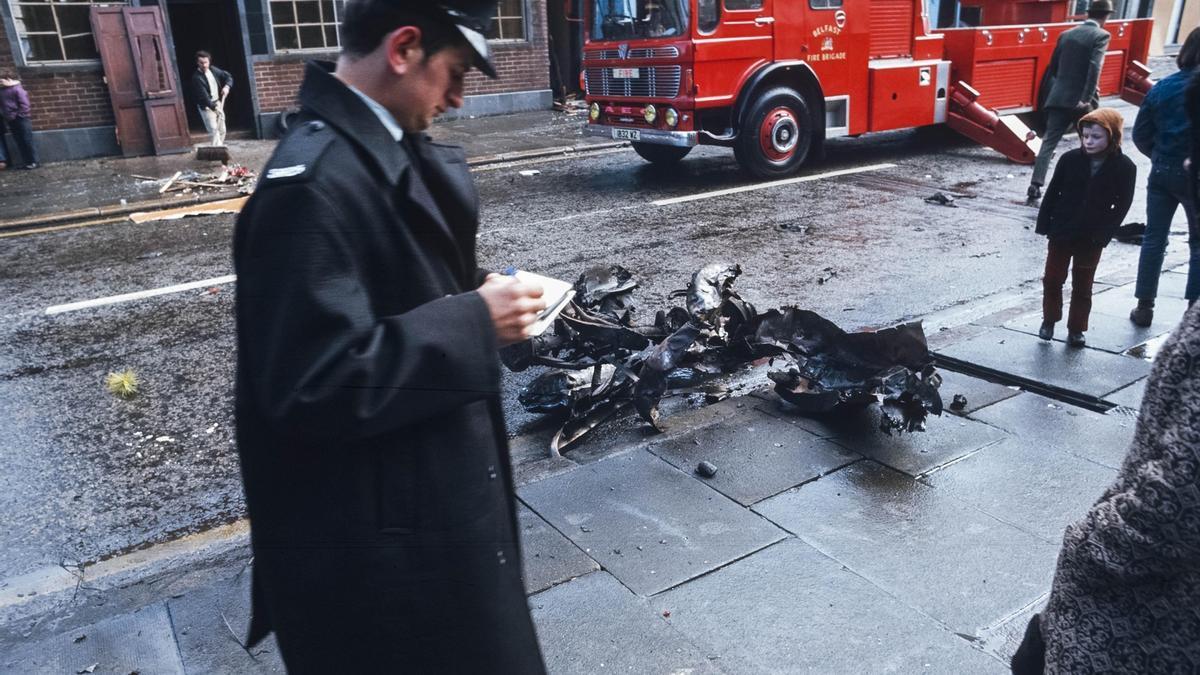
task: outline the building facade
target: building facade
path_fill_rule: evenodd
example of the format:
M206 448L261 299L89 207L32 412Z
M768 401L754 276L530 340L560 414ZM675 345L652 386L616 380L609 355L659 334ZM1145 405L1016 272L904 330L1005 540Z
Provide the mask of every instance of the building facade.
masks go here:
M162 44L138 44L141 49L165 49L162 62L172 68L181 87L191 78L194 53L201 48L213 54L213 64L231 72L236 86L225 106L229 129L248 137L269 138L279 134L279 116L294 105L306 60L335 58L339 47L339 15L345 0L130 0L133 6L158 6L162 11L164 27ZM30 96L36 140L44 162L120 154L112 100L89 21L92 0L0 0L5 29L0 32L0 74L21 80ZM499 79L493 81L473 72L468 77L466 103L457 115L491 115L552 107L546 7L545 0L501 0L490 37ZM193 130L202 131L203 125L189 100L184 106Z

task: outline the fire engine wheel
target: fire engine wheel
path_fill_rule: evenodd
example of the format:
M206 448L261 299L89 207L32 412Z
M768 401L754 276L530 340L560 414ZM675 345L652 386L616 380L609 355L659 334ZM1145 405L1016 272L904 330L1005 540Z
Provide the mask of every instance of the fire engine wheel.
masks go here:
M692 148L637 142L631 143L635 152L645 160L654 164L673 164L681 160L690 153Z
M734 149L738 163L748 172L759 178L775 178L788 175L797 170L806 160L813 145L813 128L809 108L802 95L789 88L782 87L769 90L759 96L744 119Z

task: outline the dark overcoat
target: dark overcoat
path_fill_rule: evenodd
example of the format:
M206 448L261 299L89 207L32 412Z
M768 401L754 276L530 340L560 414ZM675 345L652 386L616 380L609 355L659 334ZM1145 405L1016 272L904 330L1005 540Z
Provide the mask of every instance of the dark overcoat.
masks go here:
M1093 245L1103 247L1110 243L1128 212L1134 195L1136 184L1136 165L1117 148L1109 154L1095 175L1091 174L1090 159L1080 147L1064 154L1058 162L1041 204L1035 232L1057 240L1085 241Z
M477 197L461 150L414 137L410 151L397 144L364 102L329 73L329 64L309 64L301 91L302 115L277 148L236 228L238 363L236 403L237 433L254 553L253 641L274 630L291 672L478 672L539 673L543 667L523 588L511 472L499 400L499 373L494 328L477 287L482 277L476 267Z
M1098 107L1097 86L1111 35L1094 20L1089 19L1060 35L1039 89L1040 108L1060 108L1073 109L1082 102L1090 102L1092 110Z

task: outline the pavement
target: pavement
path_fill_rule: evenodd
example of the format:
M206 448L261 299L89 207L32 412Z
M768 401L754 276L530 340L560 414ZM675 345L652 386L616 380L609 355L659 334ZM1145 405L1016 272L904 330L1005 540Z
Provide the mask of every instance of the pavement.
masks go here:
M173 192L163 196L158 190L178 171L205 174L220 172L220 163L196 160L194 152L153 157L117 157L50 163L35 171L0 171L0 230L25 229L95 218L121 217L139 211L148 211L237 196L237 189ZM438 122L429 131L435 139L463 146L471 166L476 166L610 148L629 144L582 136L585 110L548 111ZM276 145L274 140L229 140L232 163L243 165L259 173Z
M1082 515L1114 478L1131 438L1152 357L1183 309L1184 274L1174 269L1163 274L1158 320L1151 329L1135 329L1123 315L1133 298L1130 278L1104 278L1098 288L1087 349L1037 339L1028 300L943 331L936 315L928 320L935 352L961 368L985 369L997 382L944 369L943 397L966 396L965 408L930 420L927 432L888 437L877 431L877 411L840 421L800 417L767 389L673 414L660 435L638 428L612 438L603 455L581 450L554 457L537 434L514 438L526 586L547 665L552 673L630 672L649 673L869 672L1003 673L1029 618L1046 600L1064 527ZM273 640L246 650L250 559L243 522L189 542L173 542L86 569L66 569L56 578L10 579L0 585L0 673L283 673ZM1015 380L1046 384L1087 397L1101 413L1011 385ZM701 460L716 465L717 474L706 480L693 471Z

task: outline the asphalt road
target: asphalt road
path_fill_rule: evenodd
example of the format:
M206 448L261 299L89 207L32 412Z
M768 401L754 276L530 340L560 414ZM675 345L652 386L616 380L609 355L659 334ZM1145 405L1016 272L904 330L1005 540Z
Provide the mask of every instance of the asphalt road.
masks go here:
M479 243L481 264L494 268L513 265L571 281L591 264L620 263L639 279L639 317L648 322L700 265L720 260L741 263L740 293L759 308L793 304L817 311L847 328L879 327L1037 286L1045 243L1031 231L1036 211L1021 204L1030 171L985 150L945 134L906 132L829 143L827 160L804 171L805 181L757 187L738 171L728 150L698 149L674 170L648 166L629 150L480 170L475 174L484 207ZM233 285L223 282L150 298L46 315L47 307L231 275L231 215L153 223L106 225L0 239L0 423L0 579L47 565L94 560L241 517L243 506L232 432ZM130 401L115 398L103 386L107 372L133 368L141 380L141 394ZM539 427L516 406L515 392L532 374L507 377L507 410L514 435ZM1101 264L1101 273L1130 269L1137 248L1113 244ZM957 209L927 204L923 199L939 190L957 195ZM1144 220L1144 195L1139 195L1128 220ZM604 434L588 440L590 452L603 451ZM1132 151L1144 177L1149 163ZM756 188L727 194L708 194L733 188Z

